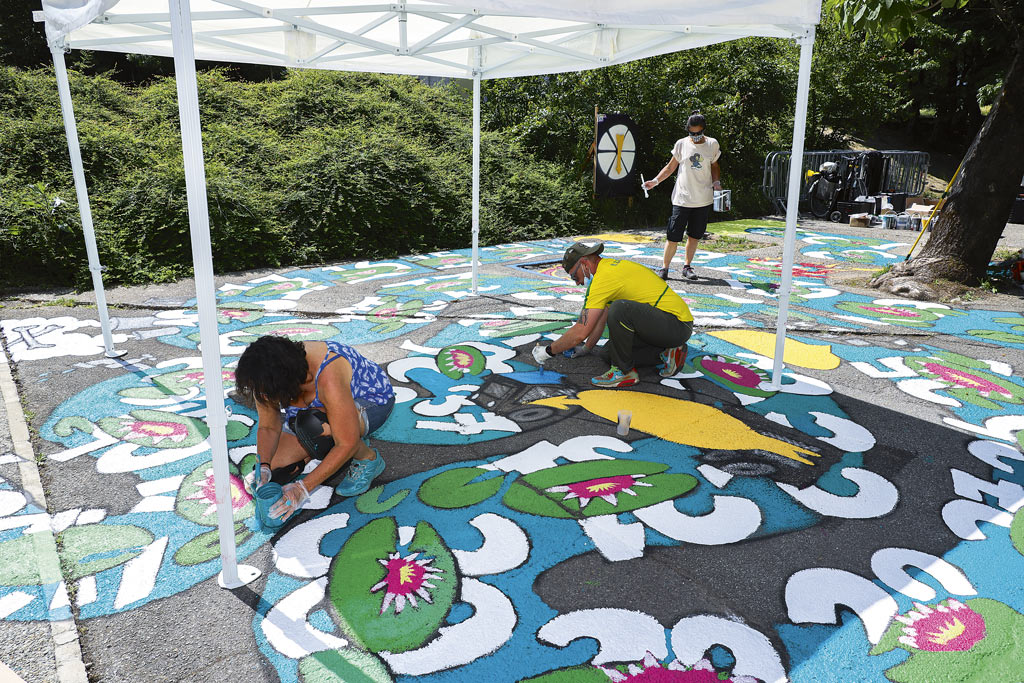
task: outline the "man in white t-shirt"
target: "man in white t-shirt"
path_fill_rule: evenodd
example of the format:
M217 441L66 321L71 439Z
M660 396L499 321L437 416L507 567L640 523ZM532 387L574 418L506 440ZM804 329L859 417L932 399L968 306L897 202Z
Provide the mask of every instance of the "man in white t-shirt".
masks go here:
M664 279L668 278L670 263L684 234L688 237L685 252L685 263L682 270L683 278L697 280L691 264L699 241L704 235L714 199L714 190L721 189L719 160L721 153L718 141L704 135L706 121L703 115L694 110L687 122L688 137L678 140L673 147L671 159L655 178L644 183L644 188L650 190L679 169L672 195L673 210L667 226L667 238L663 259L664 267L657 272Z

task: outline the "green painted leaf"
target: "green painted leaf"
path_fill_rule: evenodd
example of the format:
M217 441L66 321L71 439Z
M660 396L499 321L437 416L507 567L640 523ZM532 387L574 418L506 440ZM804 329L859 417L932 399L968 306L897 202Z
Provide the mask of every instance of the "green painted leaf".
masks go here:
M676 498L692 490L699 483L693 476L685 474L663 474L669 465L641 461L617 459L568 464L546 469L523 476L512 485L503 498L504 504L513 509L541 516L574 519L627 512ZM602 495L613 497L614 502L603 499ZM581 505L583 498L588 498L586 505ZM631 491L637 495L626 493L625 488Z
M447 470L428 479L421 485L418 494L421 501L433 507L445 509L462 508L479 503L493 496L501 487L504 481L504 477L494 477L481 481L469 483L489 472L478 467L465 467Z
M521 683L609 683L609 676L593 666L577 666L547 673L534 677L522 680Z
M382 651L403 652L420 647L435 633L446 617L454 599L458 582L454 558L432 527L425 522L420 522L408 547L397 550L397 526L394 518L380 518L370 522L351 536L330 565L328 592L332 613L341 630L358 646L372 652ZM388 576L389 569L380 562L398 558L405 558L416 553L415 561L422 562L432 560L428 565L440 571L429 575L428 581L433 587L422 586L430 594L430 604L418 596L415 607L407 600L400 613L396 613L398 601L393 599L382 612L389 586L371 590Z
M1010 530L1010 538L1015 548L1024 556L1024 507L1015 514ZM1024 436L1024 430L1020 433Z
M219 541L219 530L216 529L203 533L189 541L174 554L174 559L179 565L190 566L204 563L218 557L220 552ZM246 542L253 533L241 523L235 523L234 527L236 547Z
M354 649L344 649L317 652L302 659L299 663L299 671L302 683L391 683L393 680L383 663L374 654Z
M48 549L37 547L41 544L54 542L49 534L34 533L25 535L0 543L0 585L7 586L21 586L38 585L58 581L62 578L56 568L45 568L50 572L44 576L40 576L38 563L32 559L26 562L26 558L34 558L37 552L46 552Z
M71 581L100 572L124 563L141 554L142 550L154 540L153 534L142 528L132 525L97 524L72 526L57 535L61 563L66 577Z
M886 671L887 678L895 683L916 683L923 681L1020 681L1024 675L1020 654L1024 649L1024 615L1000 602L983 597L965 601L965 605L980 615L985 620L985 636L966 651L952 651L930 652L898 644L910 653L910 657L900 664Z
M355 504L358 511L364 514L377 514L385 512L398 505L401 501L405 499L411 491L408 489L404 489L394 494L382 502L379 497L385 487L381 485L372 488L357 498Z
M90 436L96 427L93 423L81 416L72 416L63 418L57 422L53 429L55 434L61 437L69 437L76 429Z
M455 380L461 379L465 374L478 375L486 366L486 361L482 352L477 348L467 345L454 345L443 349L436 355L436 363L439 370L446 376Z
M116 438L137 445L155 448L188 448L198 444L208 437L209 429L203 421L196 418L184 416L172 412L157 410L141 409L131 411L128 415L102 418L97 422L101 429Z

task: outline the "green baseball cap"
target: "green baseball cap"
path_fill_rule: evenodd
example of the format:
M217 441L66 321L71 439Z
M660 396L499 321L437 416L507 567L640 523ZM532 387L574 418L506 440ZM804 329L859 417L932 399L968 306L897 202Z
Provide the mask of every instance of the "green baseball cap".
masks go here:
M599 240L598 242L590 244L583 242L576 242L567 249L563 257L562 262L563 269L567 272L571 270L578 262L582 257L594 254L599 254L603 251L605 244Z

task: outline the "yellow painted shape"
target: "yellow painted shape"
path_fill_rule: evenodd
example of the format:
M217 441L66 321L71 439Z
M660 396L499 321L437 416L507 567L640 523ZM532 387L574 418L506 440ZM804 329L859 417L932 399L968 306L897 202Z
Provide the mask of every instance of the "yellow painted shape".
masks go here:
M589 390L580 392L576 399L563 396L541 399L531 403L564 409L571 405L579 405L588 411L611 422L617 422L618 410L632 410L631 428L668 441L704 449L749 450L760 449L809 465L814 463L803 456L820 457L817 453L783 441L757 433L742 421L712 406L666 396L639 392L608 390Z
M841 359L831 352L831 345L826 344L822 345L810 344L787 338L785 342L783 360L788 365L817 370L829 370L837 368ZM707 333L711 335L766 357L774 357L776 336L774 333L755 330L724 330Z
M621 155L624 142L625 134L616 134L616 157L615 161L616 167L616 172L620 174L622 170Z
M597 240L628 243L651 243L658 240L651 236L639 234L615 233L602 233L602 234L582 236L578 236L577 239L588 240Z

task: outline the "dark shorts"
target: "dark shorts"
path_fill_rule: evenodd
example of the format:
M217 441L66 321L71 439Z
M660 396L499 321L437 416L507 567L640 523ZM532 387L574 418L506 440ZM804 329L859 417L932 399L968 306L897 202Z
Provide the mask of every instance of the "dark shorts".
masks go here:
M712 204L702 207L690 207L674 206L667 227L667 240L674 242L681 242L684 234L695 239L701 239L705 234Z
M386 404L378 404L356 397L354 400L359 414L366 426L366 430L363 436L367 436L383 425L393 410L395 404L395 400L393 396Z

